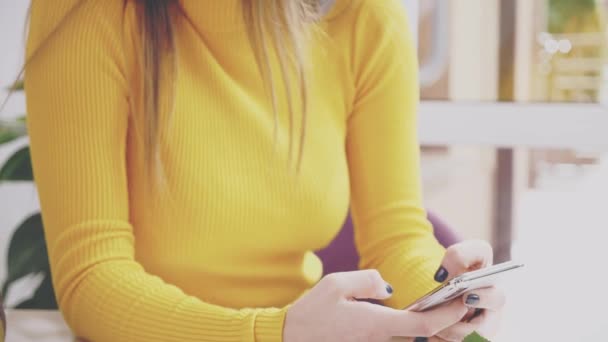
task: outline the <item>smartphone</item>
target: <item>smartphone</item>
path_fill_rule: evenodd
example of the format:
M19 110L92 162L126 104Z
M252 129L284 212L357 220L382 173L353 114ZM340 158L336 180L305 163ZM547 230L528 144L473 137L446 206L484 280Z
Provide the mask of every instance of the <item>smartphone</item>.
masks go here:
M510 271L523 267L523 264L510 261L481 269L465 273L458 276L439 286L426 295L409 306L404 309L419 312L425 311L450 301L460 296L465 292L477 289L493 286L502 276Z

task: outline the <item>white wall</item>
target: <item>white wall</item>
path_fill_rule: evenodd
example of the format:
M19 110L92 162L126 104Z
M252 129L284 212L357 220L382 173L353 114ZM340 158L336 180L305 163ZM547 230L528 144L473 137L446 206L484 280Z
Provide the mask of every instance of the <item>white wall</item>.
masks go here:
M24 33L24 24L29 1L19 0L1 0L0 5L0 100L4 100L7 93L5 88L13 82L23 61ZM38 208L38 202L34 186L28 184L0 184L0 280L4 280L6 272L6 255L8 248L8 242L13 230L25 216ZM23 95L14 95L0 115L2 119L10 118L25 112L25 103ZM23 140L0 147L0 164L4 162L8 156L27 141ZM11 293L23 294L23 292L17 289Z

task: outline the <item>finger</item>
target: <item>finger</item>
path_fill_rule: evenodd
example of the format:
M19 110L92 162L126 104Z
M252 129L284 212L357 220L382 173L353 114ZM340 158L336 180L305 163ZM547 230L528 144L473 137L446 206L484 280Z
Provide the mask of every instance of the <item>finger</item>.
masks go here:
M390 339L390 342L447 342L446 340L437 336L434 336L430 337L420 337L412 338L398 337L394 337Z
M434 337L428 338L428 342L448 342L448 341L444 339L437 336L432 336Z
M433 336L431 337L417 337L417 338L412 341L414 342L449 342L445 340L444 339L437 336Z
M478 318L480 325L479 329L476 330L478 334L487 339L490 339L495 336L499 329L502 315L502 311L495 312L493 311L485 311L482 317Z
M452 246L447 249L444 258L440 267L435 274L435 280L440 283L445 281L450 278L470 270L481 268L491 265L493 260L493 252L492 248L487 242L480 240L470 240Z
M334 273L324 277L322 281L324 286L321 288L329 289L330 292L342 298L350 299L354 298L359 299L385 299L391 296L393 290L391 286L384 281L378 271L374 270L364 270L360 271L338 273Z
M488 287L490 288L477 289L464 294L462 298L464 304L469 307L476 308L488 309L494 311L499 311L504 307L506 299L503 291L498 288L494 287Z
M459 301L453 301L450 303L425 312L398 311L400 314L390 321L390 326L386 327L391 330L392 336L411 336L430 337L460 321L466 315L468 308Z
M398 337L394 337L390 339L390 342L447 342L444 339L436 336L431 336L433 337L420 337L412 338Z
M464 341L465 337L476 331L480 326L480 321L475 320L470 323L466 322L461 322L457 323L450 327L438 333L437 336L447 341L453 342L457 342Z
M487 310L479 308L476 308L472 311L474 312L468 312L470 313L466 316L465 317L464 321L466 322L470 322L483 315L483 313Z

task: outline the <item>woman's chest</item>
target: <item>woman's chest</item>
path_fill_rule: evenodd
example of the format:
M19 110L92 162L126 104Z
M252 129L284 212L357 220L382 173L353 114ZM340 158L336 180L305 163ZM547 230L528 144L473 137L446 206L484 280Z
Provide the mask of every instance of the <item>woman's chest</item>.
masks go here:
M228 51L199 43L196 47L181 50L179 54L173 113L162 133L161 156L172 199L178 206L163 206L144 219L157 225L165 221L168 229L178 229L164 218L169 217L188 217L191 224L214 231L221 227L221 231L229 235L240 232L247 227L255 229L258 239L273 241L278 238L307 244L312 248L327 242L341 225L348 206L349 189L348 168L345 154L346 120L349 109L348 92L340 77L331 75L340 71L323 64L309 71L306 95L306 112L301 111L303 99L294 82L286 87L280 75L273 74L272 90L266 87L252 56L239 56L239 51ZM271 92L276 98L276 111L273 107ZM162 211L171 210L171 215Z

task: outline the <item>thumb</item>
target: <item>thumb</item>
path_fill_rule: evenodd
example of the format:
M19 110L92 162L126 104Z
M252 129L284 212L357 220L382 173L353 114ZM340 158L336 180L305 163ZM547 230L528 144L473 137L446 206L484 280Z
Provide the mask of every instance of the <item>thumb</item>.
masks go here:
M454 245L447 248L442 264L437 271L434 278L438 282L442 283L447 280L468 271L481 268L486 267L492 264L493 252L491 245L484 241L478 240L469 240Z
M338 273L331 274L325 277L323 281L331 288L337 291L338 295L347 299L376 299L380 300L389 298L393 291L392 287L384 281L380 274L377 270L363 270L359 271Z

